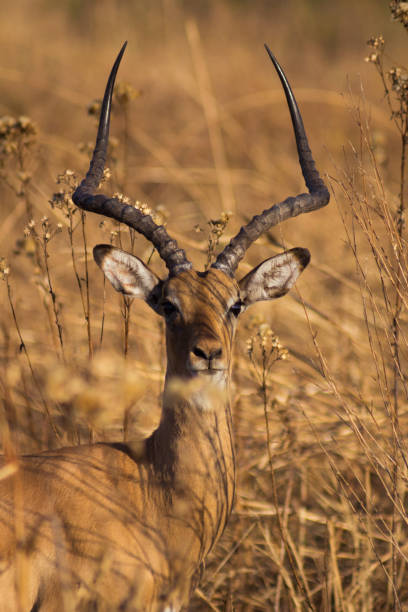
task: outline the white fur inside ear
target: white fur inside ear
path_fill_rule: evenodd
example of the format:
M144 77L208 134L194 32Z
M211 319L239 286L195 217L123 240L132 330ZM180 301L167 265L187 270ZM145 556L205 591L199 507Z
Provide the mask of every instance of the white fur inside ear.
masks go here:
M94 250L94 257L96 262L102 269L106 277L117 291L129 296L146 299L160 280L139 258L117 248L109 245L98 245Z
M257 301L275 299L285 294L290 290L309 261L310 255L306 249L293 249L268 259L248 273L240 282L241 298L247 306Z

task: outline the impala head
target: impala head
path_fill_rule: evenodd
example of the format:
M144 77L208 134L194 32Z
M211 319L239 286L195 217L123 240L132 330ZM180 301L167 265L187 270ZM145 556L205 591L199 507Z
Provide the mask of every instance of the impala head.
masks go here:
M126 42L120 52L109 77L103 100L96 144L88 173L73 195L73 201L81 208L113 218L136 230L153 243L168 269L168 277L163 281L138 258L110 245L97 245L94 250L95 260L115 289L129 296L142 298L165 320L166 328L168 363L168 375L187 377L209 375L226 380L230 368L232 343L238 315L255 301L273 299L284 295L292 286L311 258L307 249L295 248L266 260L237 282L235 272L247 249L260 235L287 218L322 207L329 202L329 193L316 169L308 144L301 116L289 84L279 64L267 47L267 51L279 75L287 100L293 124L301 169L309 191L276 204L251 220L218 256L210 269L204 273L195 271L185 253L169 235L164 227L156 225L151 216L114 198L94 194L103 175L108 140L112 94L117 71L125 48Z
M94 258L116 290L128 296L141 298L165 320L166 329L168 364L168 374L177 376L214 375L227 374L230 368L232 343L238 317L250 304L259 300L270 300L284 295L292 286L310 259L307 249L294 249L268 259L250 272L239 282L222 270L214 267L205 272L198 272L190 267L163 281L137 257L110 245L99 245L94 248Z

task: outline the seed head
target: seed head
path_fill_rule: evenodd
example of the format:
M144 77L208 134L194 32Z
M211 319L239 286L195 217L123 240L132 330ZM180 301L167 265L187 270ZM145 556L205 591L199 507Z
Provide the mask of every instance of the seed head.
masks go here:
M1 257L0 258L0 279L3 280L7 280L8 277L10 273L10 268L5 258Z
M136 89L128 83L124 82L120 82L115 85L114 91L113 98L115 102L122 106L126 106L127 105L136 98L141 95L141 91Z
M404 1L396 0L392 0L390 3L390 8L391 14L393 19L400 22L406 28L408 28L408 2Z
M88 105L87 111L89 115L99 117L101 109L102 101L99 99L97 99L93 101Z
M385 41L383 35L382 36L381 34L376 37L372 37L367 41L367 45L372 47L375 49L381 49L385 46Z
M371 63L378 64L380 60L380 57L378 53L376 52L371 52L366 58L365 56L365 61L369 63Z

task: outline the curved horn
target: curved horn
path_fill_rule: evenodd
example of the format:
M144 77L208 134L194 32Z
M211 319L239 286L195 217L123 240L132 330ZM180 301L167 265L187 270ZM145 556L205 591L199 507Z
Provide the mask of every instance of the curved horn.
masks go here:
M294 197L290 197L266 210L262 214L255 216L247 225L243 226L237 235L218 256L212 267L220 269L232 277L235 271L249 246L262 234L274 226L289 218L318 209L328 204L330 197L329 191L317 171L309 146L302 119L299 109L291 88L283 70L266 44L266 50L280 78L286 97L291 116L296 142L300 164L306 185L310 193L304 193Z
M192 267L186 256L184 250L178 248L176 241L170 238L164 226L156 224L150 215L143 214L139 209L125 204L114 198L110 198L102 194L94 195L102 178L106 161L109 132L111 107L113 90L116 76L127 42L125 42L119 53L111 71L106 87L102 104L99 124L95 147L88 172L83 180L72 195L73 202L83 210L94 212L114 219L129 226L146 237L156 248L160 256L166 264L170 276L174 276L187 269Z

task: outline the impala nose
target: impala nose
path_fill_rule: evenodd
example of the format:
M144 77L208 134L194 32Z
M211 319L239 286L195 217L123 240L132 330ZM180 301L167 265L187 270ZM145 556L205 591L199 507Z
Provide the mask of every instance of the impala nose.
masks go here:
M223 369L221 364L215 363L222 358L223 352L221 344L218 341L210 339L202 339L193 346L190 352L190 360L192 367L196 370L219 369Z

